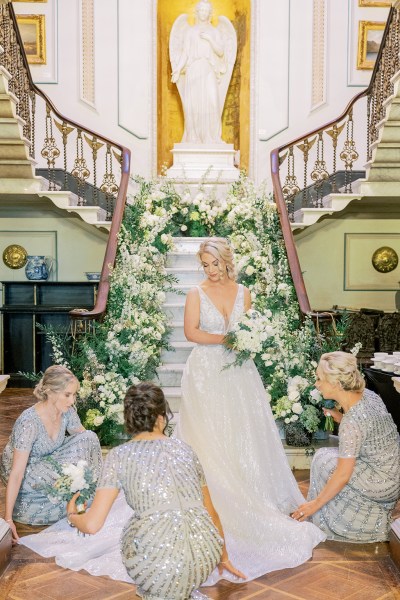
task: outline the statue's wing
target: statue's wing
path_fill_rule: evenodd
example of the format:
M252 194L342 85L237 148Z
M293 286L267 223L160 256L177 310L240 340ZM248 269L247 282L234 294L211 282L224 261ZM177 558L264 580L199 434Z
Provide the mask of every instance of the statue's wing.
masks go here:
M221 118L225 102L225 100L237 54L237 34L230 20L224 16L220 16L218 19L217 27L223 42L225 62L226 67L225 72L221 74L219 89L219 95L221 111Z
M232 75L233 68L236 60L237 48L237 37L235 29L230 20L226 17L219 17L218 19L217 28L221 36L224 48L224 54L225 68L223 74L222 72L219 87L219 98L221 110L221 119L224 108L226 95Z
M186 32L189 27L187 14L181 14L174 22L170 32L169 45L170 63L171 61L172 73L176 70L180 62L184 48L184 41ZM183 78L181 74L177 82L177 86L181 97L182 97L183 87Z

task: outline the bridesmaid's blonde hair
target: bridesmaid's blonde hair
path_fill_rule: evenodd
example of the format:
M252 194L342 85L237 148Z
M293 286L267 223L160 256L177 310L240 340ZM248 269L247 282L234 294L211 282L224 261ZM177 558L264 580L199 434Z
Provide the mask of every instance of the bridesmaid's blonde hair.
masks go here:
M357 366L357 359L353 354L340 351L334 351L336 352L326 353L321 356L319 364L325 380L334 385L339 385L345 391L352 391L356 392L363 391L365 387L365 381Z
M63 391L70 383L74 381L79 385L78 379L76 377L69 369L61 365L54 365L47 368L43 375L43 376L34 389L33 393L36 398L41 401L46 401L49 393L57 393Z
M224 262L226 267L226 271L228 278L235 281L236 279L236 269L235 269L233 252L226 239L217 237L211 237L204 241L200 246L197 255L200 262L202 261L202 255L205 253L209 253L217 259ZM220 265L220 271L223 275L222 265Z

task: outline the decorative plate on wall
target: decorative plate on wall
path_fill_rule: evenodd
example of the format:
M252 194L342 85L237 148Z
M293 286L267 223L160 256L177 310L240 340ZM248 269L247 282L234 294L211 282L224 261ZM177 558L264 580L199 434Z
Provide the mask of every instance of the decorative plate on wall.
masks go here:
M27 259L27 251L21 246L17 244L13 244L6 247L3 253L3 261L6 266L12 269L19 269L25 266Z
M398 265L399 260L396 251L392 248L388 246L384 246L379 248L373 253L372 258L372 263L374 268L379 272L384 273L388 273L394 270Z

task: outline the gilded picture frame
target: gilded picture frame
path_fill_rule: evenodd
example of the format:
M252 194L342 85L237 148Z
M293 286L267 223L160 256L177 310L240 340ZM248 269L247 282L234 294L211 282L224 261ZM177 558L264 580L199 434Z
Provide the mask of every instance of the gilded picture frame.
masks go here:
M45 24L45 15L30 14L32 15L18 15L16 16L22 40L29 64L46 64L46 47Z
M392 3L390 1L386 0L359 0L358 4L360 8L361 7L391 7Z
M30 2L41 3L47 3L47 0L12 0L13 4L15 2L22 2L26 3Z
M385 22L365 21L359 21L358 41L357 62L357 69L366 70L373 69L375 63L386 24Z

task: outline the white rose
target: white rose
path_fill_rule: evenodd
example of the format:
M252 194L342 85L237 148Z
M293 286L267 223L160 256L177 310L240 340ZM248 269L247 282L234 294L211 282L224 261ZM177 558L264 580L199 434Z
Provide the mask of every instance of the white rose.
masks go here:
M291 402L297 402L297 401L300 397L300 392L295 388L291 387L289 388L288 389L288 397Z
M254 274L255 270L253 266L252 265L248 265L245 270L245 273L250 276Z
M301 403L297 402L292 405L292 412L298 415L302 413L303 411L303 409Z
M182 225L180 229L182 230L180 231L186 231L187 230L187 226L186 225Z
M100 426L103 422L105 417L99 415L95 417L93 421L94 426Z
M290 419L289 418L285 418L284 422L287 424L291 423L290 422Z
M317 389L313 389L310 393L310 397L312 398L313 403L317 404L318 403L321 401L322 397L320 393Z
M293 422L297 421L299 419L298 415L294 414L293 416L292 414L291 421Z

